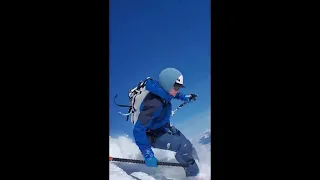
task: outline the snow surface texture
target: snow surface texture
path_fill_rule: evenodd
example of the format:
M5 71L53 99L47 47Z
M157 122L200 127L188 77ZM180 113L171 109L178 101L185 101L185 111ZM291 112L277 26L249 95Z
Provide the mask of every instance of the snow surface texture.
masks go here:
M115 162L111 162L110 160L109 165L110 163L109 175L111 180L134 180L138 179L143 180L186 180L185 173L182 167L163 166L159 166L156 168L151 168L147 167L143 164L138 164ZM210 134L210 130L207 130L198 137L191 141L198 153L199 159L198 165L200 169L199 179L204 180L211 180L210 167L210 140L211 136ZM115 138L109 137L110 141L110 156L120 158L137 159L144 160L138 148L132 139L127 136L122 136ZM172 162L177 162L174 156L175 152L164 150L157 149L153 149L155 155L159 161ZM206 140L203 142L204 138Z

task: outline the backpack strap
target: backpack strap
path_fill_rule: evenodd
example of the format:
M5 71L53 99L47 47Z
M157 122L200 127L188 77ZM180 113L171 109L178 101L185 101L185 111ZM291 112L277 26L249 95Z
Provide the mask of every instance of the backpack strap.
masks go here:
M117 93L114 98L114 102L117 106L122 107L131 107L131 105L122 105L115 102L115 100L118 95Z
M128 111L128 113L131 114L132 107L131 105ZM126 119L127 122L129 119L129 115L128 115Z

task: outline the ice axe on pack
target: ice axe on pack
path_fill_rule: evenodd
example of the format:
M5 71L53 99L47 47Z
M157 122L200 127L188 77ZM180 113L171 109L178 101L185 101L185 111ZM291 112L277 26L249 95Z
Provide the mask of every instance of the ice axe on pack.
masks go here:
M171 116L173 116L177 110L178 110L184 106L184 105L188 103L196 100L197 96L196 94L192 94L188 96L191 96L189 97L189 101L186 101L179 105L176 109L171 112Z

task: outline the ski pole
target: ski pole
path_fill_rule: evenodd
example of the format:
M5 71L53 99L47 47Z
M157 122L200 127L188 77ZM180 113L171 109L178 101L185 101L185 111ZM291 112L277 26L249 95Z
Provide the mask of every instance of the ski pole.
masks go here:
M185 102L181 104L176 108L176 109L172 111L171 116L173 116L177 110L178 110L186 104L189 102Z
M145 161L141 160L129 159L120 158L116 158L109 156L109 161L125 162L130 163L145 164ZM168 166L184 167L188 167L189 166L188 164L180 163L163 162L158 162L157 164L159 165Z
M173 116L177 110L178 110L186 104L192 102L192 101L186 101L184 102L177 107L176 109L172 111L171 116ZM197 99L194 99L198 96L196 95L195 94L193 100L194 98L193 102L194 101Z

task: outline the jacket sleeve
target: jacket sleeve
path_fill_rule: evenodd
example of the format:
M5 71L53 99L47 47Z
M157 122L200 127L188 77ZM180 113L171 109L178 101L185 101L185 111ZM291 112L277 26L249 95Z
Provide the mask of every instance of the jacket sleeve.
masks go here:
M144 102L143 101L138 119L134 127L133 131L133 135L136 143L142 153L147 150L151 150L151 146L149 142L146 134L146 130L151 127L152 123L155 118L159 116L162 110L162 106L161 102L157 99L153 98L155 99L149 99Z
M180 100L184 101L188 101L189 99L189 97L186 97L186 95L180 92L178 92L174 98Z

